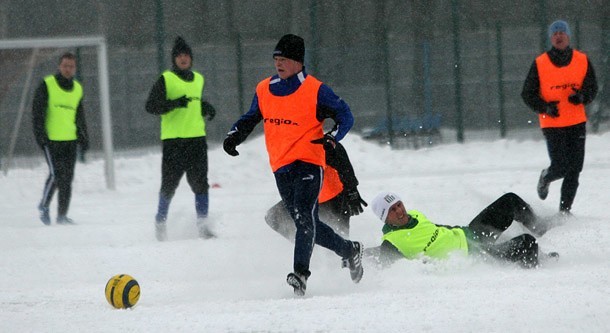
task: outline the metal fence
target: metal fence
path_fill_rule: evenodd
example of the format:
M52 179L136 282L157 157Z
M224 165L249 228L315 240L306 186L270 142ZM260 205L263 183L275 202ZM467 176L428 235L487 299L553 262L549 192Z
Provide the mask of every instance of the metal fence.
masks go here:
M511 132L537 128L536 117L521 101L520 90L532 60L548 46L545 26L565 12L573 30L572 44L587 53L595 67L601 89L598 99L589 109L601 123L609 109L607 95L610 14L602 2L592 1L575 6L566 1L557 1L560 5L547 9L545 22L531 14L547 7L545 1L514 3L533 9L519 8L520 17L502 17L500 10L512 11L500 1L487 2L488 8L481 8L478 2L460 1L219 1L160 1L139 5L129 2L103 1L96 6L89 4L80 11L72 1L61 2L76 15L81 15L78 34L69 23L58 33L58 23L32 21L25 25L18 10L30 0L24 0L22 5L12 2L0 2L0 9L10 21L1 32L4 39L36 35L40 37L41 25L51 25L51 34L78 35L85 32L106 34L109 44L111 105L114 139L117 149L158 145L159 119L144 112L145 100L161 69L168 66L172 40L179 34L185 37L194 50L194 69L203 73L206 79L204 96L218 109L218 115L208 126L208 137L212 143L220 141L236 118L248 109L257 82L274 73L271 54L278 37L290 31L306 38L306 66L308 71L332 87L351 107L356 119L354 130L364 135L386 139L391 132L400 137L411 130L433 125L459 137L463 132L484 130L495 132L499 138ZM23 87L25 66L28 54L0 56L0 76L6 79L0 87L0 155L14 125L16 108ZM101 134L99 108L97 97L97 66L93 50L79 49L81 77L85 90L85 104L93 149L101 149ZM28 116L24 119L16 154L27 155L36 151ZM48 49L39 59L34 75L37 85L45 74L56 72L57 57ZM436 132L430 131L414 137L415 147L430 140L438 140ZM55 3L37 4L36 11L45 6L49 14L58 9ZM179 6L198 9L185 13L175 10ZM585 14L583 5L600 12ZM120 18L131 17L132 29ZM54 15L45 15L44 20L54 20ZM85 22L87 17L98 23Z

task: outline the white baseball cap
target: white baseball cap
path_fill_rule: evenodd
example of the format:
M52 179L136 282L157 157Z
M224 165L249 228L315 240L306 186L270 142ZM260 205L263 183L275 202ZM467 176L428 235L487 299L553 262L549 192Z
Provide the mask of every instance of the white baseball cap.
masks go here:
M390 192L381 192L372 200L371 207L373 212L384 224L388 215L389 209L392 205L399 201L402 201L400 197L396 193Z

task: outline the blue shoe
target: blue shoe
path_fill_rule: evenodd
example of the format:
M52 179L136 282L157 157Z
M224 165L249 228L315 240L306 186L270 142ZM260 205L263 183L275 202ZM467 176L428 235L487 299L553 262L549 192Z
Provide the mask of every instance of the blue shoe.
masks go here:
M40 220L41 220L43 224L48 225L52 224L51 223L49 212L49 208L48 207L44 207L41 203L38 207L39 212L40 216Z
M66 216L58 216L56 222L60 225L72 225L76 224L74 221Z

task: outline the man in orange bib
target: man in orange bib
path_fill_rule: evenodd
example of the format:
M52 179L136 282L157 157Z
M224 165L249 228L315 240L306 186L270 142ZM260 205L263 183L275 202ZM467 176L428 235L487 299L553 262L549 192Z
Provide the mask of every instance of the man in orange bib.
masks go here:
M598 89L594 69L587 56L583 53L573 49L569 46L571 34L568 24L564 21L559 20L552 23L549 27L549 36L552 46L551 50L537 57L531 67L524 84L521 96L526 104L533 110L539 114L539 122L546 140L547 148L551 163L549 167L542 170L537 187L539 197L543 200L547 198L550 182L563 178L559 211L566 215L570 213L579 183L579 175L582 170L585 152L586 120L585 105L589 103L595 98Z
M347 240L334 232L332 228L321 221L318 215L318 198L322 183L325 164L325 148L330 149L335 148L335 143L343 138L353 125L353 118L349 106L327 86L312 76L307 74L303 65L305 49L303 38L288 33L280 39L273 53L274 64L278 74L261 81L258 85L249 111L240 118L232 127L223 143L224 150L231 156L238 156L236 146L243 142L259 122L263 122L266 145L270 163L281 198L296 227L293 267L293 272L287 275L287 283L294 288L294 293L300 296L304 295L306 288L306 281L311 274L309 267L314 244L320 245L331 250L343 258L343 266L349 268L351 277L354 283L359 283L363 273L361 261L363 247L361 243ZM337 126L336 135L323 134L323 121L327 118L333 119Z

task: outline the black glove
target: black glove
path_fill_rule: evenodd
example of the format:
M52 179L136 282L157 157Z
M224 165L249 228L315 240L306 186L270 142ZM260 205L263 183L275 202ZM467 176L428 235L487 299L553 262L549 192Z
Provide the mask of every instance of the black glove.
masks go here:
M577 105L585 103L584 102L584 96L581 92L581 91L575 88L572 88L574 92L573 94L569 95L568 100L571 104Z
M316 144L322 144L325 150L327 151L332 150L330 151L334 150L337 144L335 139L333 135L332 135L328 133L323 136L323 137L318 139L312 140L309 142Z
M216 112L216 111L214 107L209 103L205 101L202 101L202 106L203 114L206 115L208 121L210 121L215 118Z
M545 113L550 116L550 117L555 118L559 116L559 111L557 105L560 102L556 101L551 101L553 102L548 102L545 107L544 112Z
M236 137L233 135L228 135L225 139L223 143L223 148L227 154L228 154L232 156L238 156L239 152L236 149L237 144L238 146L238 141Z
M344 197L342 205L342 212L346 213L347 215L352 216L358 215L364 211L363 205L365 207L369 206L361 197L357 189L357 188L344 189Z
M171 103L172 108L185 108L191 100L191 98L189 98L185 95L182 96L176 99L170 101Z

